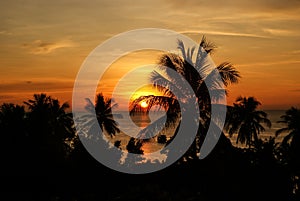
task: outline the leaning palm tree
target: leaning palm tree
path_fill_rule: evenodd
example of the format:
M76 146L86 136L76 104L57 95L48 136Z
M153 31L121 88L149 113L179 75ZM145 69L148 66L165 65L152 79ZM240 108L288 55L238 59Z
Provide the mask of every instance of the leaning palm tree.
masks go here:
M225 129L228 133L231 138L233 134L237 134L237 138L236 143L240 142L242 144L246 144L250 148L253 143L256 144L259 142L258 136L260 133L266 131L262 124L263 123L270 128L271 124L270 120L267 118L267 114L263 111L256 109L261 103L253 97L241 97L241 96L236 99L236 103L234 103L233 107L228 107L228 117L225 125Z
M166 122L164 121L165 117L161 117L147 127L140 131L139 135L149 136L165 127L176 124L175 131L178 131L182 118L183 114L189 106L189 110L196 105L198 105L201 119L191 119L191 122L200 122L200 128L198 131L198 138L196 138L194 145L194 157L196 157L196 152L200 150L200 145L203 140L199 140L199 136L205 136L210 120L211 101L216 101L220 99L222 95L220 92L224 90L220 80L216 79L218 72L225 86L225 87L233 83L237 83L240 77L239 73L233 66L233 65L227 62L221 64L214 69L207 65L207 55L211 53L215 47L213 44L206 41L205 37L203 37L199 45L195 60L193 58L196 47L189 48L185 48L184 44L180 39L178 42L178 48L181 52L182 56L172 53L166 53L161 56L158 63L159 71L153 71L151 75L150 79L153 84L163 95L161 96L142 96L133 101L131 105L131 110L132 114L139 111L139 106L141 102L147 102L149 111L153 105L159 105L165 109L167 118ZM184 84L186 81L192 90L191 92ZM187 108L179 108L184 104ZM196 100L196 104L192 101Z

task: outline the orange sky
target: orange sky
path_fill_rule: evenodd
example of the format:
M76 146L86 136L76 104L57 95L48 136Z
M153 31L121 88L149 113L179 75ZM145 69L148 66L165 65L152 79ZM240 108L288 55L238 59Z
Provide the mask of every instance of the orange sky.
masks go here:
M264 109L285 109L291 106L300 106L300 1L296 0L283 1L279 0L229 0L225 2L220 0L210 1L190 1L168 0L138 1L66 1L45 1L30 0L26 1L1 1L0 11L0 102L9 102L20 103L31 98L34 93L45 92L64 101L71 103L73 84L77 74L83 61L94 48L114 35L134 29L153 27L158 28L170 29L186 35L198 42L204 34L219 47L212 57L216 64L226 61L232 62L241 73L242 78L240 83L229 88L228 102L230 105L238 95L254 96L261 101ZM120 66L120 73L135 66L155 62L158 54L132 54L114 66ZM101 80L108 85L100 91L111 91L112 80L117 79L117 73L107 75L106 80Z

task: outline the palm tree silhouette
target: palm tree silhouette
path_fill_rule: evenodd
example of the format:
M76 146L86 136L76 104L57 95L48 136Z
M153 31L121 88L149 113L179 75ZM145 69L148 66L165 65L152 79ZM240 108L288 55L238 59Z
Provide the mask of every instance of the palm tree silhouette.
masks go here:
M64 103L61 105L59 101L43 93L39 94L34 94L32 99L24 102L25 105L28 106L29 111L26 115L29 128L29 137L31 141L32 145L32 153L38 157L38 161L42 161L46 164L56 165L62 163L67 155L69 151L69 147L66 141L74 137L74 126L72 117L71 113L67 113L65 109L69 108L69 103Z
M286 124L286 127L280 129L275 132L276 136L277 136L285 132L289 132L284 138L282 142L285 143L286 143L290 142L292 146L296 146L296 144L300 145L300 110L294 107L291 107L290 109L286 111L285 115L282 115L281 118L282 120L277 122L280 123Z
M211 101L216 101L221 98L224 87L221 83L221 80L216 79L218 74L220 75L225 87L230 84L237 83L240 77L239 72L229 62L225 62L213 69L207 64L207 55L211 53L215 47L212 43L207 42L205 37L203 37L199 45L195 61L193 61L193 57L196 47L186 49L183 42L179 39L178 44L178 48L181 52L182 56L172 53L167 53L161 56L158 65L162 72L154 71L152 73L150 79L154 86L155 87L162 92L163 96L142 96L133 101L131 105L131 114L138 112L140 103L144 101L148 104L148 110L150 110L152 106L159 105L165 109L167 119L165 123L165 117L161 117L144 129L140 131L140 135L150 136L151 135L164 127L168 127L177 123L176 132L178 129L181 121L182 113L186 109L181 108L179 103L183 103L187 107L192 107L196 104L190 101L191 97L195 97L196 101L199 106L200 115L201 119L191 119L191 122L197 121L200 122L200 128L194 144L194 157L196 157L196 152L200 150L200 145L203 140L199 140L201 133L203 139L204 137L210 121L210 117ZM183 84L185 79L191 87L193 91L188 90ZM182 76L181 77L175 76L174 72Z
M106 131L110 136L111 137L115 136L116 134L120 132L120 130L117 123L114 119L114 117L118 118L122 118L122 114L112 114L112 109L118 106L118 104L112 102L114 101L110 98L105 98L102 93L98 93L96 97L95 106L94 104L90 99L86 98L87 104L85 108L89 114L83 115L82 119L84 119L88 121L84 124L92 130L96 130L93 128L98 125L99 125L102 131ZM94 114L96 114L96 119L95 121Z
M263 122L267 127L271 128L271 122L267 117L267 113L263 112L264 111L257 110L257 107L262 104L253 97L241 97L241 96L236 99L236 103L234 103L233 107L228 107L228 117L225 126L225 130L229 131L228 132L231 138L233 134L237 133L237 138L236 143L240 142L240 143L245 144L250 148L253 143L257 144L259 141L258 135L266 130L262 125Z
M56 133L65 135L60 137L64 138L71 137L74 130L72 118L71 113L65 111L71 106L66 102L61 105L59 101L43 93L40 94L34 94L34 99L28 100L23 103L28 106L29 111L28 117L35 123L34 127L38 128L42 126L36 123L40 123L48 129L47 133L50 131L53 135Z
M72 141L73 145L73 149L71 155L71 159L75 162L76 166L82 168L82 164L90 164L85 167L93 166L97 166L85 146L98 147L105 149L110 149L110 144L109 140L105 138L105 134L108 134L112 139L118 132L119 134L120 130L117 123L114 119L114 117L118 118L122 118L122 114L112 114L112 109L118 106L118 104L113 102L112 98L105 98L102 93L98 93L95 100L95 104L88 98L86 98L87 103L85 108L88 113L78 117L77 123L78 123L75 137ZM120 158L120 152L115 151L115 154ZM115 147L120 148L121 144L118 142ZM99 131L98 126L100 127L101 131Z
M282 140L280 148L282 161L280 162L284 162L288 165L290 172L291 170L292 183L293 181L294 194L299 196L300 194L300 189L299 191L300 183L300 163L299 159L300 151L300 110L294 107L289 108L285 113L286 114L281 116L282 121L278 121L278 123L281 123L286 124L286 127L280 129L275 132L276 136L277 136L285 132L289 132L288 133Z
M9 135L9 137L13 138L18 141L18 137L12 135L18 135L19 133L19 137L21 137L21 133L24 133L25 129L25 113L24 106L16 105L15 105L11 103L3 103L0 107L0 124L1 134L4 135Z

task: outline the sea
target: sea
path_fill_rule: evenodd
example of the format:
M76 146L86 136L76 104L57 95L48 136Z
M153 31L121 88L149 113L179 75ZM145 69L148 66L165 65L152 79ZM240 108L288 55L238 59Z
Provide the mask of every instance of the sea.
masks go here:
M143 114L127 117L125 117L129 115L128 112L121 112L123 119L116 119L120 126L122 132L115 137L114 140L120 140L122 145L126 145L131 137L136 137L141 129L145 128L147 126L157 119L164 115L164 112L158 112L156 111L147 115ZM265 127L265 131L259 134L259 138L263 140L267 140L271 137L275 137L275 131L285 126L281 123L277 122L281 120L280 117L285 114L285 110L264 110L268 115L268 117L273 125L269 129L266 125L262 125ZM148 142L146 141L143 146L146 152L152 152L160 148L164 145L159 144L154 140L149 140ZM172 136L174 132L174 129L166 129L162 131L161 130L160 134L165 134L168 138ZM231 137L226 133L225 134L231 141L234 146L244 146L236 143L236 134ZM275 138L275 142L281 142L283 138L286 134L284 133Z
M150 111L149 115L143 114L137 114L133 116L129 116L129 112L125 111L119 111L114 113L122 114L123 118L115 118L119 125L121 132L117 134L112 138L106 134L107 139L112 143L116 141L121 141L121 150L126 150L126 146L128 143L131 137L137 137L141 129L143 129L156 120L165 115L164 111ZM265 127L265 132L260 133L259 137L263 140L267 140L271 137L275 137L275 131L285 126L277 121L281 120L280 117L285 114L285 110L263 110L268 114L268 118L269 118L272 124L271 128ZM164 145L157 142L155 136L154 136L143 143L142 149L144 150L144 153L152 153L162 149ZM167 139L171 137L174 132L174 127L169 129L164 129L159 132L159 134L163 134L167 136ZM231 141L234 146L243 147L243 144L236 144L236 134L231 137L226 133L225 134ZM286 134L284 133L275 138L275 142L281 142L283 138Z

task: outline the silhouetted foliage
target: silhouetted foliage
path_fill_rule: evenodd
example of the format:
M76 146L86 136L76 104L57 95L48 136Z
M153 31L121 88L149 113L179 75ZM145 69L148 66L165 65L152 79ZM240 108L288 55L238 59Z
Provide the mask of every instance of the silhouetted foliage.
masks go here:
M283 139L280 146L280 155L281 163L282 163L287 166L290 170L291 175L293 183L293 188L295 196L299 198L300 196L300 140L300 110L294 107L292 107L286 111L284 115L280 116L282 120L278 121L280 123L285 124L286 127L284 127L276 131L276 136L277 136L285 132L287 132L287 134Z
M142 143L141 141L136 139L132 137L131 137L126 147L127 151L130 153L139 154L143 154L144 151L140 148L142 147Z
M245 144L250 148L254 144L258 143L259 139L258 136L260 133L265 131L265 129L262 125L263 122L267 127L271 127L271 122L267 117L267 113L263 112L264 111L257 110L257 107L262 104L253 97L237 97L236 102L233 106L228 108L228 116L225 127L225 130L227 130L231 138L232 134L237 134L237 139L236 143L240 142L240 143Z
M201 114L200 125L197 138L182 159L162 170L152 173L140 175L125 174L112 170L98 162L84 146L83 141L115 152L115 157L121 159L120 150L122 141L116 140L114 145L117 149L111 149L111 141L120 131L114 117L122 117L112 113L112 108L117 106L111 99L104 97L101 93L96 96L95 103L87 98L86 110L91 113L78 117L82 125L75 128L72 114L66 111L69 107L68 103L61 104L58 100L45 94L34 94L33 98L20 105L5 103L0 106L1 164L1 180L3 184L1 190L1 200L64 200L68 201L123 200L228 200L299 200L300 171L299 158L300 154L299 125L299 110L293 107L286 111L281 120L285 127L277 131L277 135L287 132L282 142L277 143L276 138L260 139L258 134L264 131L262 124L271 125L265 112L256 110L260 103L254 98L239 98L233 107L229 107L226 126L231 134L238 133L238 140L247 144L250 148L234 147L223 132L216 146L205 159L199 161L197 154L207 131L207 127L211 121L210 116L211 102L208 91L212 85L208 86L204 83L204 79L212 79L214 73L208 75L204 78L198 75L188 61L192 60L192 56L195 48L186 50L183 43L178 41L179 48L182 52L182 56L171 54L166 54L162 56L159 64L170 67L184 77L192 87L200 107ZM157 86L162 82L171 88L161 88L162 96L146 96L138 98L133 105L133 112L135 111L134 105L146 100L150 107L160 103L167 113L167 124L163 125L162 118L155 122L156 126L170 126L177 123L175 134L168 141L165 135L158 136L158 141L168 145L177 134L183 112L179 107L180 99L176 98L172 92L171 87L178 88L178 94L182 92L172 77L163 78L158 72L153 72L152 79ZM146 156L143 149L143 140L130 138L126 148L129 153L134 153L120 165L129 166L137 162L142 162L141 155ZM225 86L238 81L239 73L228 63L224 63L217 67ZM204 37L199 46L201 53L210 53L214 48L214 44L208 43ZM139 134L151 134L153 127L148 127ZM218 98L218 91L216 87L212 98ZM201 59L197 59L195 66L201 65ZM199 69L200 73L205 73L206 69ZM182 99L187 98L189 94L183 94ZM101 136L98 127L102 130Z
M138 112L139 106L141 102L147 102L148 106L147 110L150 110L152 106L159 105L166 110L167 121L162 121L163 117L157 120L141 131L140 135L150 136L150 133L155 133L163 128L174 124L178 127L180 126L183 113L190 110L196 110L195 107L198 107L200 114L200 119L190 119L190 123L195 125L199 122L200 124L197 136L189 150L189 156L185 155L185 157L196 159L199 153L201 145L206 135L211 118L211 101L217 101L221 99L223 95L224 87L238 82L240 75L233 65L228 62L224 62L212 70L211 66L207 64L207 56L214 50L215 46L203 37L198 47L198 51L195 52L196 47L188 48L186 49L184 44L180 39L178 42L178 48L181 52L182 56L172 53L163 54L159 59L158 66L161 72L153 71L150 78L153 84L164 96L142 96L133 101L131 105L131 113ZM184 83L187 81L192 90L191 92ZM220 75L222 80L218 79L218 75ZM196 98L196 103L192 101ZM193 58L195 55L195 63ZM189 141L193 139L185 139ZM174 76L178 74L181 76Z
M29 138L31 146L28 148L31 150L32 162L36 164L34 168L39 168L46 169L57 168L62 166L69 152L69 147L66 140L73 138L74 134L74 128L73 121L71 113L67 113L66 111L69 107L68 103L63 103L62 106L57 99L53 99L52 97L42 93L43 94L34 94L33 98L23 103L28 107L28 111L26 117L29 133Z
M167 141L167 136L165 135L159 135L157 138L157 142L160 143L165 144Z
M86 107L85 108L89 114L83 115L85 116L81 117L87 120L85 126L92 126L90 127L96 126L100 126L101 130L106 132L112 137L117 133L121 132L120 131L118 127L117 122L112 118L115 117L121 118L123 117L119 114L112 114L112 110L113 108L118 106L117 103L113 103L113 100L109 98L105 98L102 93L98 93L96 97L95 104L89 99L86 99L87 103ZM96 115L97 121L95 121L94 115Z

